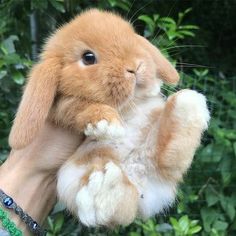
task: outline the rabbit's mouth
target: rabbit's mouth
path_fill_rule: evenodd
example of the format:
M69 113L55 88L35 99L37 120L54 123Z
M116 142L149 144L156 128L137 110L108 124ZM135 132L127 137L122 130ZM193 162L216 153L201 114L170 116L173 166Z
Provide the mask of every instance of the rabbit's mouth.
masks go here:
M110 95L109 95L111 103L113 103L112 105L118 108L120 108L122 107L128 102L134 98L135 86L135 82L125 83L119 83L119 82L113 84L110 90Z
M135 98L146 99L144 98L151 97L155 97L160 95L161 93L161 87L163 83L161 80L154 78L155 79L151 79L147 80L145 84L138 84L136 85L135 94Z
M115 81L116 82L110 83L107 85L111 88L109 88L109 96L106 97L109 98L111 104L119 109L122 109L127 104L136 100L136 99L140 99L144 100L149 98L152 97L156 97L160 95L161 93L161 87L163 83L162 80L155 78L146 78L140 83L138 82L137 75L135 75L133 79L125 83L123 82L117 81L117 77Z

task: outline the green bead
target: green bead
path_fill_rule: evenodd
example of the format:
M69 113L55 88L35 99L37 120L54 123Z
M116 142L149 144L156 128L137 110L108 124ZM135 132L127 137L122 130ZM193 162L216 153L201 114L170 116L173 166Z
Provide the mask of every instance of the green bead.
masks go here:
M8 218L4 218L2 221L2 225L6 228L8 225L10 221Z
M10 231L14 231L16 227L15 226L14 224L9 224L8 227L9 232Z
M8 231L11 233L9 234L14 234L15 230L15 228L8 228Z
M9 228L15 228L15 224L13 222L9 222L9 226L8 224Z
M19 230L17 230L14 236L23 236L22 232Z

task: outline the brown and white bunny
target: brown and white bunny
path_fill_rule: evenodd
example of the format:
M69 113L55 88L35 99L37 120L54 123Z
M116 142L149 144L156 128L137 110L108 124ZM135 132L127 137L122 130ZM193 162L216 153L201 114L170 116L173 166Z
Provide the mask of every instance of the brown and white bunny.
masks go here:
M39 63L32 69L10 136L9 142L12 148L19 149L29 144L35 137L45 121L49 120L55 124L75 131L84 138L78 149L61 168L58 175L58 191L59 199L66 203L68 209L77 216L85 224L89 226L103 225L128 224L132 222L136 216L147 217L152 216L166 208L174 201L177 185L191 163L194 153L200 142L201 134L207 127L209 119L209 114L204 96L192 90L182 90L171 96L165 102L160 93L160 89L163 82L176 84L179 79L178 73L158 49L141 36L137 35L131 25L120 17L112 13L93 9L83 13L57 31L50 37L45 46Z

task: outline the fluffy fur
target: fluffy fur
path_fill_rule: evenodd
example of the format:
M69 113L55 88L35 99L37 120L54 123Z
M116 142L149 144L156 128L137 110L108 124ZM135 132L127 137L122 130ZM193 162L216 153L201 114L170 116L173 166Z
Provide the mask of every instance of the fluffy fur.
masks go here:
M163 82L176 84L179 79L178 73L158 49L141 36L137 35L131 25L120 17L112 13L99 11L94 9L81 14L50 37L45 46L39 63L32 69L10 136L9 142L12 148L19 149L31 143L47 118L56 125L76 131L80 136L84 138L76 152L61 168L58 175L58 196L67 206L84 224L90 226L103 225L130 224L136 216L147 217L152 216L166 208L174 201L177 185L191 163L194 153L200 142L201 133L208 127L209 115L204 96L194 91L188 90L183 90L171 96L165 102L160 93L160 89ZM97 63L89 66L84 65L81 58L83 53L88 50L92 51L97 56Z

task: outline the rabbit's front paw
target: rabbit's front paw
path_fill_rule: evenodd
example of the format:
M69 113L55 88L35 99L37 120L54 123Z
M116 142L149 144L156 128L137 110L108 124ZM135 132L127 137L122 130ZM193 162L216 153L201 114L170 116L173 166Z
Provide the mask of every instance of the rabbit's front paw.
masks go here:
M169 100L174 99L174 114L180 119L186 123L191 125L194 126L200 127L205 130L207 128L210 117L209 110L208 110L205 96L195 91L187 89L183 90L182 90L172 96L174 97Z
M89 177L88 183L81 188L78 192L76 196L76 202L78 209L78 217L82 223L88 226L96 226L101 225L108 226L112 224L122 224L126 225L132 222L136 216L137 206L137 191L124 175L122 171L119 166L118 166L111 161L105 165L103 170L97 171L92 172Z
M98 122L94 124L90 123L88 123L84 131L84 134L87 136L93 137L99 139L109 139L114 138L114 139L118 138L122 138L125 134L125 131L123 127L120 123L121 122L108 122L107 120L103 119Z

